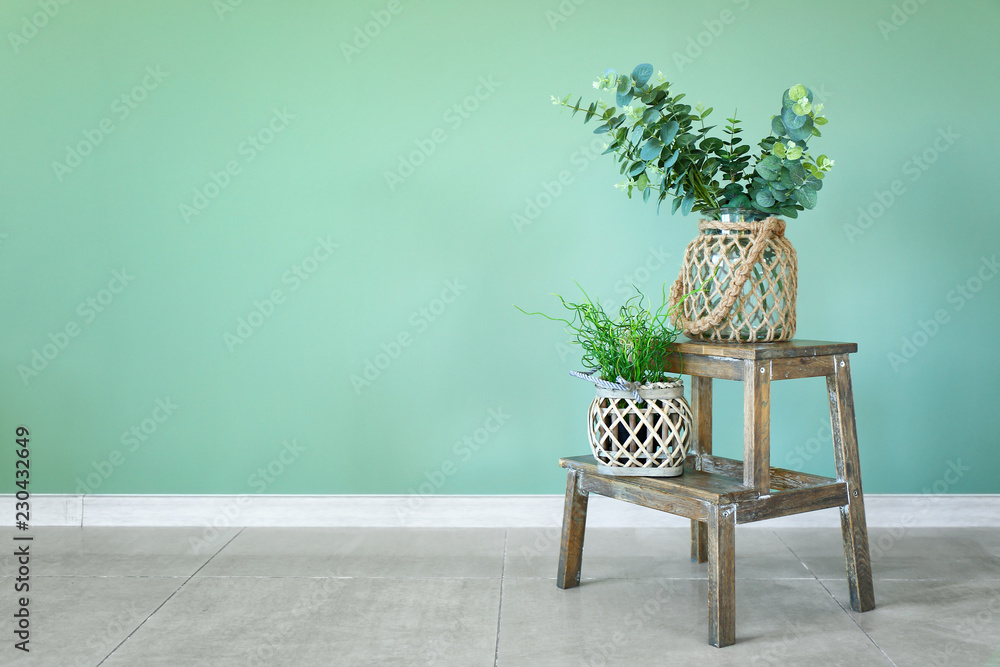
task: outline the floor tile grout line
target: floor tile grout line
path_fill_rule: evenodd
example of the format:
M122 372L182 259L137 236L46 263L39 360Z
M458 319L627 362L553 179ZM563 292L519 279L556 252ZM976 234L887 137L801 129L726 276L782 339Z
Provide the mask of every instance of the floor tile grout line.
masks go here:
M502 563L500 581L500 589L498 609L498 616L496 634L494 662L494 667L498 667L501 620L502 614L503 592L505 577L505 570L507 549L508 529L504 530L504 539Z
M895 662L890 658L882 648L867 631L865 631L854 617L834 595L830 589L808 566L780 536L776 531L771 531L774 535L804 567L814 579L827 593L842 610L844 613L869 640L893 667L897 667Z
M123 639L98 663L96 667L100 667L154 615L176 595L189 582L218 555L223 550L245 530L245 527L239 530L233 537L224 544L210 557L190 575L165 599Z

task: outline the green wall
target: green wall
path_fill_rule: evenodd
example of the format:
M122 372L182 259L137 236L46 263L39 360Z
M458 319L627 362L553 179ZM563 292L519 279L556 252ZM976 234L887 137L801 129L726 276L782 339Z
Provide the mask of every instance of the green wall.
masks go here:
M630 281L649 291L674 278L697 219L663 214L612 189L619 176L610 158L593 159L594 134L550 104L550 94L593 93L591 82L602 69L651 62L694 101L703 101L723 116L737 106L750 140L763 134L786 86L802 81L824 98L830 122L817 146L837 161L816 209L789 224L800 262L799 337L858 341L853 367L864 477L869 493L997 493L1000 296L996 187L1000 4L973 2L784 2L761 0L611 3L594 0L287 2L256 0L110 1L6 0L0 8L0 143L0 490L12 492L14 428L23 423L32 431L31 488L35 493L560 493L559 456L587 452L582 420L592 390L566 374L578 364L558 327L512 308L556 309L553 293L574 294L574 279L612 303ZM832 450L817 438L828 418L822 381L777 384L773 399L773 463L831 474ZM738 454L741 411L739 385L718 383L717 450Z

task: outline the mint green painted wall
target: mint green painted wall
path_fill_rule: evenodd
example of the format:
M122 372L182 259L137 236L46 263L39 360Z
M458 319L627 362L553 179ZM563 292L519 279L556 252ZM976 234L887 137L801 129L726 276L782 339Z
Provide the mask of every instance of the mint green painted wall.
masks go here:
M868 492L1000 493L997 415L1000 278L984 263L1000 250L996 202L1000 58L995 47L1000 5L974 2L877 2L635 2L623 11L606 2L392 2L341 3L246 0L220 15L226 1L72 2L9 0L0 7L0 143L0 490L13 491L13 430L20 423L32 429L32 491L42 493L559 493L563 479L556 457L587 452L582 417L592 392L565 373L577 365L559 348L566 335L542 319L522 317L511 305L554 310L552 291L572 295L574 279L611 302L631 280L649 291L674 278L697 220L660 214L612 189L618 173L610 159L590 160L591 130L550 106L549 94L587 93L598 71L650 61L684 92L726 114L737 105L750 139L763 133L785 87L803 81L825 98L830 123L816 146L837 161L816 209L789 225L800 259L799 337L858 341L853 367L865 484ZM831 474L831 448L815 439L828 417L822 381L803 381L774 387L773 462ZM739 453L740 387L719 382L716 430L721 453ZM280 301L239 346L223 338L277 290ZM100 141L68 174L52 167L89 134ZM398 183L386 179L421 143L434 151ZM65 344L36 376L21 377L51 336ZM343 50L373 20L372 11L392 19L355 53ZM186 221L180 207L208 188L204 209ZM369 362L384 365L368 386L351 386ZM906 339L922 344L905 363L890 363ZM531 214L526 199L543 205L530 225L517 228L512 216ZM929 338L919 332L936 314L945 321ZM874 213L869 228L857 227L860 207ZM392 359L379 355L401 337L405 344ZM562 174L565 184L554 198L544 189ZM969 298L958 296L958 285L981 289ZM303 281L293 273L295 265L314 271ZM134 109L119 100L135 89ZM80 334L60 340L68 324ZM85 303L104 298L100 313ZM926 153L925 171L912 161Z

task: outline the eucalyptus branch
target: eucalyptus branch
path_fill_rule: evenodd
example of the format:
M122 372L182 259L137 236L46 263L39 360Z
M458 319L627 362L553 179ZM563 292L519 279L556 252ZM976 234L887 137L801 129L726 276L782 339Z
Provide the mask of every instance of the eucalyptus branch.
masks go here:
M737 136L740 122L735 113L724 133L726 140L711 137L704 121L713 109L695 109L681 102L684 94L672 95L661 73L659 85L651 85L652 65L641 64L628 75L606 70L594 87L615 92L615 108L597 101L582 107L582 97L572 104L570 95L553 101L575 113L585 111L585 123L595 118L601 123L597 131L610 133L612 150L627 177L625 189L629 197L637 187L646 201L654 191L660 204L673 193L673 210L715 213L721 208L734 207L752 208L764 213L795 217L799 211L813 208L825 174L834 166L824 154L814 159L807 151L807 143L828 120L821 115L822 105L813 106L813 92L798 84L783 93L781 112L771 119L771 133L759 143L760 153L752 156ZM723 188L716 177L720 171L730 182ZM663 175L651 181L648 174ZM636 100L642 107L631 106ZM696 120L700 129L694 130Z

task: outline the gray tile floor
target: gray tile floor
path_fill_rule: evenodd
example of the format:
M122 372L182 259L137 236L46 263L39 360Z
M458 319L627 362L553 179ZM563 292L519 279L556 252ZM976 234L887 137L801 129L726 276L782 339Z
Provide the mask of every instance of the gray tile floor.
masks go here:
M559 537L556 529L232 529L206 536L203 528L38 528L33 530L30 603L31 653L14 650L11 630L4 630L0 664L81 667L312 665L572 666L737 665L941 665L1000 666L1000 529L871 529L877 609L862 615L849 611L839 530L771 528L762 525L737 528L737 644L720 650L707 646L706 567L689 561L686 529L589 529L586 538L582 586L563 592L553 584ZM0 611L10 629L14 603L15 564L8 556L0 561ZM14 530L0 528L0 539L10 546Z

